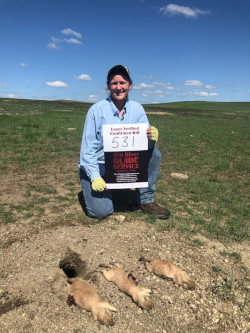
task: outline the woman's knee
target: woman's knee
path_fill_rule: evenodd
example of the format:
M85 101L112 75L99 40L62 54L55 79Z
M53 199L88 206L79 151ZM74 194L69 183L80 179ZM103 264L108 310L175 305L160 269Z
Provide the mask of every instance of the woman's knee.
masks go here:
M103 219L107 217L109 215L113 213L113 211L114 211L112 202L108 203L103 201L103 199L98 199L99 202L92 206L93 207L87 206L86 209L87 207L87 212L89 216L94 218Z

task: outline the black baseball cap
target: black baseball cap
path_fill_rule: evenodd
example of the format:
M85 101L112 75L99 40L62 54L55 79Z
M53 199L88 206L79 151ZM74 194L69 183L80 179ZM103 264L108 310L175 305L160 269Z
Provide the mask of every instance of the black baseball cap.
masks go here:
M121 74L126 80L131 82L132 81L130 75L129 69L126 67L122 65L116 65L112 67L109 70L107 77L107 82L110 82L113 76Z

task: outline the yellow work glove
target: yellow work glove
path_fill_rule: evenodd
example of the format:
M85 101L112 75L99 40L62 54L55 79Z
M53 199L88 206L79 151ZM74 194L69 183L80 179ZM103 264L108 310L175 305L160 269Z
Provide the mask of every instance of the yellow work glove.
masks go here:
M156 141L158 141L159 132L158 131L154 126L151 126L151 140Z
M106 184L102 177L98 177L92 181L92 189L95 191L101 192L105 190L107 185Z

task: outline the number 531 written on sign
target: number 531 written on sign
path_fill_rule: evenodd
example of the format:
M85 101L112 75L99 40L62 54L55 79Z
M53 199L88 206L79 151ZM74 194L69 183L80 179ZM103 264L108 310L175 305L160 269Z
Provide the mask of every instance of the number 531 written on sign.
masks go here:
M146 132L148 125L146 122L141 124L129 124L119 125L116 124L112 125L103 125L103 143L105 152L120 151L131 151L148 150L148 140Z

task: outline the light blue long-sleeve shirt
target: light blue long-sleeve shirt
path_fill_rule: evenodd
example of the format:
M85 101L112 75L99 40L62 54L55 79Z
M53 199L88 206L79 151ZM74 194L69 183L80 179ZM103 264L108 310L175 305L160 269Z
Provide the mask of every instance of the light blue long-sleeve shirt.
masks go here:
M81 146L79 167L84 169L91 181L100 176L98 164L102 164L105 163L104 158L102 127L103 124L124 124L147 123L150 128L149 122L144 109L140 103L128 99L125 104L123 117L120 120L119 111L116 107L110 97L91 106L87 114L84 127ZM149 139L149 148L155 144Z

